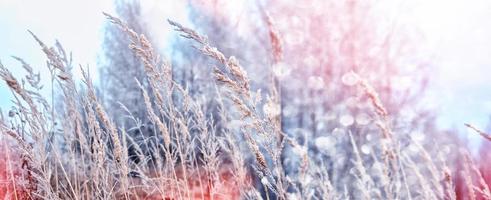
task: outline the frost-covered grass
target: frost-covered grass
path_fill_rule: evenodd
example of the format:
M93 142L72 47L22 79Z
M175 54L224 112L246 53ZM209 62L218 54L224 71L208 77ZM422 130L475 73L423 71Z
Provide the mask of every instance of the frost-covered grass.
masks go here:
M176 22L168 21L173 28L212 63L212 80L208 84L215 86L215 91L197 96L189 92L188 88L173 78L173 65L162 59L145 36L132 30L124 21L106 14L108 20L118 27L128 36L130 49L144 66L145 82L127 80L141 89L141 100L145 105L147 124L128 111L128 117L133 124L118 124L111 117L111 112L98 95L89 73L83 69L83 85L78 87L70 71L75 66L59 42L50 48L33 34L47 58L48 68L59 91L55 109L40 93L39 77L23 59L18 59L29 75L19 80L9 72L9 67L0 64L0 76L15 95L15 106L1 122L0 130L5 139L2 163L0 195L7 199L316 199L457 199L457 195L470 199L491 197L490 191L479 170L462 146L449 142L444 133L429 133L411 132L410 128L398 126L396 108L389 108L383 103L382 95L364 74L354 70L345 73L329 86L352 92L330 90L327 95L347 97L350 101L327 105L341 109L347 107L357 112L328 113L323 119L307 118L301 120L324 121L329 128L306 128L299 123L288 123L285 112L292 107L303 112L308 109L323 109L321 105L297 103L287 102L282 93L286 91L281 84L287 81L280 77L281 72L272 70L265 92L253 85L246 69L234 55L227 55L203 35ZM265 14L273 67L284 66L289 60L283 57L285 47L277 30L269 15ZM315 90L324 90L323 82L314 78L308 82ZM133 105L120 105L127 110ZM203 99L211 100L215 104L208 104ZM460 165L455 160L464 160Z

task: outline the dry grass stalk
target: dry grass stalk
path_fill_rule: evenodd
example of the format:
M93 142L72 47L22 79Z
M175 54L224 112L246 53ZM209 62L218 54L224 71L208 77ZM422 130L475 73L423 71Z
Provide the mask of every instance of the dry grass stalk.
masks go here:
M88 87L88 95L90 103L95 106L95 111L98 116L99 116L102 123L107 129L113 141L114 145L114 151L115 161L119 164L121 164L122 158L123 150L119 136L116 128L114 123L113 123L104 109L102 105L98 100L95 94L95 90L91 80L90 75L89 73L83 71L83 69L82 68L82 72L86 86Z
M222 52L220 52L217 48L210 45L206 37L202 36L193 30L185 27L178 23L170 20L168 20L169 24L170 24L176 28L176 31L181 32L183 37L191 39L201 44L201 46L197 48L204 54L216 60L220 63L223 64L226 69L231 73L233 77L237 82L233 82L238 88L242 88L241 93L247 97L251 97L250 92L249 79L245 70L241 67L236 58L232 56L227 59Z
M441 171L436 165L433 158L431 156L422 145L415 141L413 141L412 145L414 145L418 148L420 155L423 159L423 161L426 161L427 169L430 173L431 177L429 182L433 185L432 186L433 193L435 193L438 198L444 198L444 189L440 183L441 179Z
M103 137L103 133L96 116L95 112L90 103L91 100L85 99L85 109L84 109L87 116L87 121L89 134L93 139L90 149L92 150L92 154L94 165L96 166L92 172L92 179L93 177L95 187L97 188L101 182L100 180L103 172L105 161L106 148L104 144Z
M467 123L463 124L467 127L471 129L480 135L485 139L489 141L491 141L491 135L489 135L489 134L485 132L480 130L472 125Z
M424 195L424 199L438 199L435 193L432 191L431 186L427 179L422 172L415 162L408 156L404 156L408 166L413 171L413 175L415 175L421 187L421 191L417 191L420 192Z
M30 95L24 90L18 81L6 67L0 62L0 78L1 78L5 81L7 85L12 91L18 95L28 104L31 111L32 111L32 115L33 117L37 117L41 116L36 105L35 105L34 101ZM32 122L33 128L38 129L42 128L40 124L35 124L37 120Z
M262 10L264 14L265 19L268 29L269 33L269 37L272 48L272 52L273 62L274 64L278 63L282 60L283 56L283 50L281 38L279 32L276 27L270 14Z
M445 187L446 197L451 200L455 200L457 199L454 186L452 179L452 173L448 167L446 165L443 170L443 174Z
M470 171L470 167L468 162L464 162L463 164L463 168L464 168L461 172L461 174L464 179L465 184L468 197L471 200L475 200L476 198L475 188L476 188L474 184L473 185L472 176Z
M168 20L169 24L175 27L177 31L181 32L183 37L192 39L203 46L198 47L202 53L211 57L223 65L232 75L235 81L227 77L223 72L216 68L214 73L216 77L217 81L224 83L228 87L235 91L240 95L242 95L248 99L250 98L249 80L246 73L233 56L228 59L216 48L211 46L205 37L200 35L193 30L185 27L178 23ZM252 109L244 103L242 99L234 95L228 95L242 113L242 117L247 117L251 116L255 122L255 128L264 133L265 132L261 122L258 121L258 117L256 116L253 107ZM256 160L259 165L259 169L265 172L269 172L264 155L260 152L259 147L247 131L242 131L248 142L250 148L256 158Z
M160 131L163 137L164 141L164 146L167 152L170 152L171 139L170 136L167 126L160 119L155 113L151 104L150 99L150 98L147 92L139 82L137 80L137 83L140 87L142 91L145 104L147 108L147 111L151 121L155 124L156 124Z
M32 148L21 136L14 131L9 128L2 122L0 122L0 133L5 134L11 137L16 140L18 144L19 144L24 148L22 149L28 150Z
M367 172L366 168L364 167L362 158L361 157L359 152L358 147L351 133L349 133L350 141L351 141L355 157L355 167L358 173L356 174L358 181L358 183L364 199L372 199L370 192L372 191L372 181L370 177Z
M32 36L38 43L47 57L48 61L48 67L53 73L55 69L58 71L58 75L52 78L57 80L62 90L64 99L63 101L65 109L65 116L70 120L62 121L66 129L73 129L76 140L75 142L80 142L81 151L86 151L85 147L87 142L82 129L82 116L79 110L76 99L79 95L70 70L72 69L72 60L71 55L67 56L66 52L60 43L56 40L55 47L48 48L36 35L29 31ZM26 70L31 74L33 74L32 68L20 58L15 58L21 62ZM35 80L31 84L36 88L37 84ZM33 78L28 77L28 80Z
M474 173L477 178L479 182L480 187L474 186L475 190L479 191L481 194L483 198L488 200L491 199L491 192L489 187L483 177L480 171L477 167L473 162L472 159L469 154L466 150L462 149L461 151L463 155L464 161L464 170L466 174L467 172L472 182L472 173Z
M388 114L378 94L374 88L364 79L354 72L351 72L353 76L357 79L357 81L363 88L365 92L368 96L371 102L371 103L374 107L377 114L382 118L386 118L388 115Z

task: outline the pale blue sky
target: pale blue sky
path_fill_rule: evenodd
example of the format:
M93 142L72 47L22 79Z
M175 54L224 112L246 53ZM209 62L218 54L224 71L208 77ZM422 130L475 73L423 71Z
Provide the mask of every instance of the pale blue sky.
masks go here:
M461 130L465 130L461 124L468 121L479 127L485 127L491 112L491 19L491 1L481 0L415 0L413 1L401 1L403 7L407 7L407 15L402 15L401 20L420 29L425 40L428 52L433 56L434 74L432 78L434 84L430 90L431 95L427 102L435 107L439 113L439 125L446 128L457 127ZM73 52L75 63L88 64L94 73L102 36L104 18L101 11L113 13L112 1L106 1L28 0L0 0L0 61L16 74L20 72L20 66L9 57L15 55L26 59L36 70L46 74L43 55L39 48L26 30L30 29L47 43L52 44L55 38L59 39L65 47ZM184 1L155 1L145 1L143 6L150 23L161 23L153 32L164 36L160 42L165 42L168 27L164 25L163 19L170 18L187 23ZM0 84L0 108L8 109L10 102L9 91L5 88L4 84Z
M11 58L11 56L17 56L23 58L26 62L30 63L36 72L41 72L42 77L48 77L48 73L45 63L45 57L39 46L26 30L28 29L33 32L46 43L50 45L54 44L55 39L60 40L64 47L72 51L77 63L90 66L92 71L95 71L97 54L100 45L103 32L101 24L105 20L101 12L104 11L112 12L112 6L110 1L76 1L54 0L45 1L5 0L0 0L0 59L3 64L17 76L21 76L23 71L17 61ZM0 106L6 111L11 106L10 93L3 82L0 86ZM49 86L45 79L44 85Z

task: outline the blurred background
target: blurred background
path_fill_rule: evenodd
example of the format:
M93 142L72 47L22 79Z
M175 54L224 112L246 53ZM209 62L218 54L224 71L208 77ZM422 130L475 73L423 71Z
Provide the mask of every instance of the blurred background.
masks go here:
M297 142L301 148L285 148L281 162L285 175L298 178L300 158L291 155L305 151L316 165L326 171L338 191L342 191L356 179L352 176L354 154L361 154L371 171L378 168L375 155L387 138L381 136L378 124L380 117L373 109L373 94L358 86L354 71L374 88L388 114L387 123L394 134L401 155L414 157L420 168L426 165L418 153L421 144L438 165L449 164L452 172L460 172L465 159L457 152L470 150L487 184L491 183L489 143L463 125L469 123L487 132L491 132L491 55L491 2L486 0L345 0L307 0L302 2L290 0L195 0L167 1L163 0L69 1L62 0L28 1L0 0L0 61L17 77L25 77L25 71L13 55L22 58L41 76L44 87L41 92L57 111L63 112L63 102L59 103L60 95L46 65L45 55L27 30L31 31L47 44L52 45L58 40L73 57L72 72L76 81L81 79L80 67L88 69L92 75L98 97L118 127L126 128L130 136L142 148L150 142L161 142L152 127L136 79L145 87L149 87L142 63L128 47L128 36L106 19L103 12L116 16L137 32L145 35L161 57L172 65L170 69L173 80L188 90L189 94L203 112L214 134L240 133L242 126L251 122L238 117L242 114L232 106L234 102L218 100L220 92L212 75L213 67L221 65L197 51L192 42L180 36L166 20L171 19L202 34L227 57L232 56L245 68L255 95L260 94L266 99L258 104L258 113L268 122L278 122L280 130ZM0 84L0 105L2 116L9 116L13 106L11 93L5 84ZM462 196L462 176L454 176L457 194ZM227 108L228 114L222 117L220 108ZM360 146L360 153L354 152L355 142ZM172 101L179 101L183 98L173 94ZM264 145L268 141L264 138L257 143ZM145 155L149 156L153 150L146 149ZM189 128L194 135L200 131ZM413 189L421 186L414 181ZM171 109L185 109L177 105ZM133 116L139 120L131 120L128 115Z
M58 39L73 55L75 62L90 68L96 82L100 84L101 68L108 65L111 58L106 49L108 40L107 33L111 31L101 12L115 13L123 18L133 17L150 36L166 58L174 57L174 62L180 62L172 46L176 44L176 38L165 19L171 19L192 27L200 27L204 34L214 34L206 31L213 30L212 23L223 23L239 37L247 39L251 25L260 23L256 18L262 14L257 5L266 6L282 33L289 32L293 35L285 34L287 42L308 44L308 32L294 30L311 28L319 34L314 37L332 37L329 24L317 21L317 16L328 15L333 19L337 16L341 20L344 13L349 11L344 8L313 1L306 5L295 5L298 10L288 10L285 6L294 5L295 1L247 1L243 0L225 1L163 1L151 0L141 1L137 17L125 14L124 2L110 1L74 1L54 0L38 1L20 0L0 0L0 60L17 75L22 74L21 66L9 56L17 56L23 58L34 66L36 71L41 72L42 77L48 77L49 73L45 66L42 52L26 30L31 30L48 44ZM470 140L473 146L479 144L480 138L474 134L468 134L463 124L468 122L485 129L489 122L491 110L491 82L489 76L491 72L491 25L491 2L484 0L425 0L409 1L399 0L397 1L376 1L364 6L381 12L370 12L370 19L357 27L372 26L372 30L360 34L367 34L367 40L381 30L393 29L395 34L402 34L408 37L398 43L409 43L408 55L398 55L402 60L398 67L403 70L411 70L424 68L424 75L428 76L425 94L418 97L425 108L431 110L436 119L436 125L441 129L451 129L461 133L460 137ZM8 108L12 105L10 91L1 83L0 88L0 108ZM403 87L417 87L420 83L403 76L398 82ZM318 58L316 49L311 49L310 55ZM74 69L75 78L81 78L78 69ZM319 63L319 59L306 58L312 63ZM44 85L49 86L49 78L44 78ZM307 11L307 7L324 9ZM393 76L379 72L378 76ZM354 11L363 16L363 10ZM237 45L228 48L241 48ZM250 76L254 79L262 78ZM256 70L253 65L250 69Z

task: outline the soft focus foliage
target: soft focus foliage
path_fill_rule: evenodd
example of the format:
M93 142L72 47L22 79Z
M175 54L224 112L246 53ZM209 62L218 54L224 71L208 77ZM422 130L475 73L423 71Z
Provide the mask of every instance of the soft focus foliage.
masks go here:
M0 146L2 154L0 156L0 196L4 199L30 199L30 192L35 186L32 181L32 177L30 175L26 165L27 161L23 158L19 152L22 151L17 146L10 144L5 141L4 140Z
M1 168L3 183L0 193L8 199L15 195L35 199L385 199L491 199L491 194L487 182L489 173L474 162L462 143L452 132L435 129L435 115L422 100L431 75L426 72L428 60L418 54L417 38L409 27L391 26L390 20L377 14L386 10L379 1L308 0L301 5L293 1L260 1L243 3L243 16L226 9L228 1L206 1L192 0L190 4L190 18L197 29L192 29L171 20L167 22L176 33L169 48L154 43L137 1L122 1L117 4L117 17L104 13L108 20L103 48L104 57L101 61L101 85L94 85L89 72L82 66L83 80L74 80L72 70L76 65L59 42L51 48L33 34L47 58L47 66L58 97L53 106L40 94L39 77L23 59L16 58L27 72L27 77L17 78L9 72L10 66L0 65L0 76L15 95L15 105L0 123L3 136L16 147L0 155L6 165ZM170 48L171 57L165 59L160 50Z

